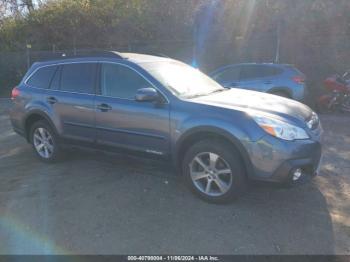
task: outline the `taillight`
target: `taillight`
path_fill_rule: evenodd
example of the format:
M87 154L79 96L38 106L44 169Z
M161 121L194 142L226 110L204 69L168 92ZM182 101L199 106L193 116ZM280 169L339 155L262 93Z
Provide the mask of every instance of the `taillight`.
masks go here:
M14 99L20 95L20 92L18 88L16 87L15 86L12 90L11 95L11 99Z
M296 76L292 78L293 81L299 84L303 84L305 82L305 78L301 76Z

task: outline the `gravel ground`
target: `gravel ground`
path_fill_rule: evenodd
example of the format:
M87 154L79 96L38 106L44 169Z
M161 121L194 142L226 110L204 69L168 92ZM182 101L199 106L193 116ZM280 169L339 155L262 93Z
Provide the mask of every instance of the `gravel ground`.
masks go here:
M350 254L350 117L342 116L321 116L324 129L324 159L320 175L310 183L289 189L267 184L253 184L244 197L229 205L217 205L209 204L198 199L191 194L166 163L119 155L103 155L75 150L68 153L66 161L51 165L43 164L35 158L25 140L12 131L6 111L9 101L0 98L0 254L157 254L161 253L182 254L332 254Z

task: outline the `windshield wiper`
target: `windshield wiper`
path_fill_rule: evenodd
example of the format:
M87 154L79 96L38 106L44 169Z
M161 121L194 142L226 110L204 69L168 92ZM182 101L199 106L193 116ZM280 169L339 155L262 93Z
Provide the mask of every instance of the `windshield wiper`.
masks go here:
M229 89L227 88L223 88L221 89L217 89L207 94L209 94L216 93L226 91Z

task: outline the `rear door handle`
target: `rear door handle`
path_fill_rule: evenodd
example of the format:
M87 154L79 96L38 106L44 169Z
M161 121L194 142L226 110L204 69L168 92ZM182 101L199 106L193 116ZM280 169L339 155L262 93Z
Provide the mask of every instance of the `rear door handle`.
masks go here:
M103 112L106 112L112 109L112 107L110 105L106 104L102 103L104 104L97 105L97 109L98 109Z
M273 82L271 81L265 81L264 84L271 84Z
M49 97L48 96L47 101L49 104L54 104L58 102L58 100L54 97Z

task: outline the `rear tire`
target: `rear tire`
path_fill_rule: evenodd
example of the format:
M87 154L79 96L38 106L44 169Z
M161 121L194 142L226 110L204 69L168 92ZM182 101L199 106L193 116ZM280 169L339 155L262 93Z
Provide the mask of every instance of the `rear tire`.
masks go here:
M30 137L29 135L31 145L36 156L42 161L49 163L55 162L60 159L61 155L61 150L58 143L58 137L54 131L51 127L46 121L41 120L36 122L31 126L30 131Z
M246 181L245 170L240 156L236 150L232 147L219 140L202 140L191 146L187 151L182 162L182 168L185 181L194 193L205 201L216 203L223 203L231 201L241 196L246 188Z

